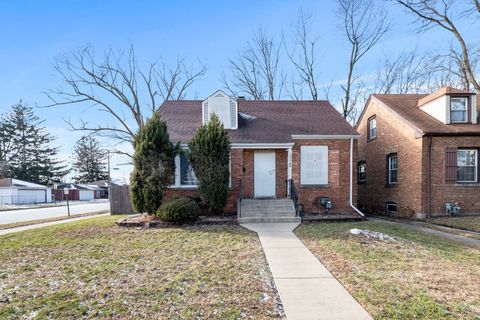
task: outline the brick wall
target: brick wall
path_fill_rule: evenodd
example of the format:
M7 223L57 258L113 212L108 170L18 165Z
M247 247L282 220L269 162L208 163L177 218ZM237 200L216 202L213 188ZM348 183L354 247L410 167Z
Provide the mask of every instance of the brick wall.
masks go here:
M369 213L384 214L387 201L396 201L399 215L409 216L416 212L422 212L422 138L416 138L416 131L410 125L381 104L372 98L356 130L360 133L358 159L366 161L366 183L358 185L359 206ZM387 156L391 153L397 153L398 165L398 183L393 186L387 186ZM367 142L368 119L375 115L377 122L377 138Z
M350 140L296 140L292 152L292 178L294 179L299 197L299 203L303 204L306 212L313 212L324 211L323 207L318 207L318 197L328 197L332 200L333 208L329 211L332 213L348 213L353 211L349 204L349 175L350 171L349 167L350 161ZM300 159L300 147L303 145L321 145L328 146L329 152L328 186L301 186ZM353 166L353 202L356 203L357 186L356 169L356 165ZM357 143L355 140L354 145L354 157L353 159L354 165L357 161Z
M292 150L292 176L296 183L299 196L299 203L303 204L307 212L318 211L317 201L320 196L330 197L335 207L329 212L336 213L353 212L349 205L349 162L350 140L305 140L296 142ZM329 185L325 187L321 187L301 186L300 175L300 145L325 145L329 147ZM232 149L232 185L230 190L226 208L227 213L236 211L236 202L238 198L239 190L239 179L242 178L243 192L245 198L253 198L254 194L254 157L255 149ZM286 197L287 189L286 183L288 176L288 151L285 149L275 149L276 163L276 198L282 198ZM198 190L194 188L171 188L166 191L166 200L176 196L186 196L199 197ZM354 165L354 174L353 197L354 203L356 203L357 184L356 183L356 165ZM357 162L356 152L358 143L354 143L354 164Z
M445 183L445 150L447 147L464 148L480 148L480 137L440 137L434 136L432 139L431 186L432 184L431 203L431 211L432 215L445 215L445 203L450 202L458 202L461 208L462 213L480 213L480 183L469 184L455 183ZM424 138L424 149L426 150L428 145L427 138ZM425 212L427 203L425 200ZM425 159L427 156L427 152L425 152Z

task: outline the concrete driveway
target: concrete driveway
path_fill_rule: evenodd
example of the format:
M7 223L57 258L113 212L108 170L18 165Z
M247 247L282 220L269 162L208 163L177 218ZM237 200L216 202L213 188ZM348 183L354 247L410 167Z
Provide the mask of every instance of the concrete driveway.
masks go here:
M67 216L67 206L59 206L57 207L35 208L27 209L3 211L0 212L0 225L27 221L31 221L51 218ZM70 213L72 216L80 214L90 213L109 210L109 202L101 202L99 203L76 203L70 206Z

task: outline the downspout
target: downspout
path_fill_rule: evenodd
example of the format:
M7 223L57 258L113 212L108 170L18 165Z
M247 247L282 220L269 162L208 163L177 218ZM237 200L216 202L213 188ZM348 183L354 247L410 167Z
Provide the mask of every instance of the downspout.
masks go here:
M430 134L428 137L428 149L427 170L427 208L426 217L430 219L431 213L431 163L431 155L432 141L432 137Z
M350 176L349 195L349 203L351 208L354 209L357 213L363 217L365 216L353 203L353 138L350 138Z

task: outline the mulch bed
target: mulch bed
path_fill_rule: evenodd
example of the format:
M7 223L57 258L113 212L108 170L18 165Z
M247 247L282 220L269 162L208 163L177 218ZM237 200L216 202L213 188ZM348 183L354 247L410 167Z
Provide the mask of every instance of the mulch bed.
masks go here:
M122 227L143 228L165 228L179 226L169 222L165 222L152 215L138 214L136 215L132 215L121 219L116 222L117 225ZM198 220L194 223L195 225L210 224L218 224L233 223L237 223L237 219L236 216L229 215L231 216L220 217L214 216L200 216Z

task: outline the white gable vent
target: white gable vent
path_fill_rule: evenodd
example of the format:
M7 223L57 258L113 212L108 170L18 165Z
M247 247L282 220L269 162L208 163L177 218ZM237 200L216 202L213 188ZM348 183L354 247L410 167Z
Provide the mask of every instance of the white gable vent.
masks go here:
M211 118L211 114L215 113L223 124L226 129L238 129L238 106L236 101L221 91L218 91L203 101L202 106L202 119L204 124L208 122Z

